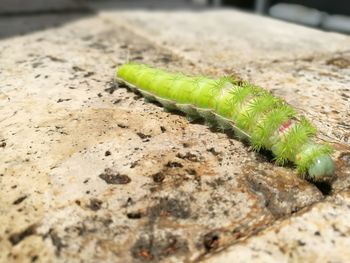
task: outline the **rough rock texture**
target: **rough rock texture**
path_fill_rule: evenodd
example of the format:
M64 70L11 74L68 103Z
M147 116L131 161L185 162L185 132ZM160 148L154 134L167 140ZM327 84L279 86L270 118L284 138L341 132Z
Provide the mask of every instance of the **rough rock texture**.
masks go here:
M264 259L264 250L254 251L255 242L263 248L267 237L286 244L280 251L272 243L269 252L287 260L300 239L301 244L315 242L327 248L327 254L337 253L340 261L347 261L348 254L339 252L348 240L337 236L350 230L346 220L345 206L350 202L346 191L340 192L350 184L349 175L350 165L348 116L350 92L346 84L349 80L350 60L345 44L350 42L350 37L320 32L233 11L189 12L170 13L166 11L140 12L117 9L88 17L75 17L73 22L67 23L63 20L60 26L22 36L14 36L0 41L0 160L0 262L100 262L191 261L211 257L209 261L243 253L245 258ZM228 134L223 134L198 123L191 123L182 116L166 112L159 106L145 102L141 97L114 83L113 78L116 66L125 62L127 57L132 60L193 74L235 74L265 86L297 107L318 125L322 136L336 145L337 179L332 185L314 185L299 178L292 167L277 167L268 154L252 152L249 147ZM221 38L223 57L216 57L221 47L206 34L202 34L200 25L209 19L219 26L215 34ZM246 37L232 29L225 17L238 17L242 27L250 30ZM337 247L328 239L314 239L314 231L322 232L323 223L329 236L342 245ZM299 248L298 259L315 257L313 250ZM246 45L255 33L255 46L260 42L261 49ZM326 222L329 212L338 232ZM192 53L181 49L181 45L196 49ZM258 27L253 33L254 25L271 24L268 28ZM276 48L288 42L288 51ZM306 231L300 231L298 227L301 222ZM239 36L242 41L230 46ZM154 33L152 27L156 22L158 28ZM332 44L321 44L332 38ZM183 13L185 17L180 21L178 16ZM251 51L244 54L245 47Z
M349 232L350 228L350 192L346 191L331 198L326 201L313 206L303 214L298 214L287 220L276 222L274 226L268 229L259 235L230 248L220 255L211 258L206 261L211 263L222 262L303 262L315 262L319 261L326 262L347 262L350 258L350 253L348 248L350 244Z

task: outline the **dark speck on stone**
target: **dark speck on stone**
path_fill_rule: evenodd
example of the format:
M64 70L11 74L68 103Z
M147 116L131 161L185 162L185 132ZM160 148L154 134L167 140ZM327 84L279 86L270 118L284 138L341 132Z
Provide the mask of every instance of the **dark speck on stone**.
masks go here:
M73 66L72 69L75 71L83 71L85 70L77 66Z
M153 177L153 181L157 183L159 183L163 182L163 181L165 178L165 176L163 172L159 172L155 174L151 177Z
M34 62L36 63L32 63L32 67L35 68L36 68L44 63L40 62Z
M63 99L61 98L57 100L57 103L60 103L65 101L69 101L72 99Z
M84 77L89 77L95 74L94 72L88 72L84 74Z
M300 240L298 240L298 245L301 246L305 246L306 244L306 243Z
M64 59L52 56L47 56L47 59L48 57L51 61L58 62L66 62L66 60Z
M137 132L137 135L142 139L146 139L152 137L149 135L147 135L140 132Z
M108 150L105 152L105 156L110 156L111 154L112 153Z
M173 161L169 161L166 165L167 167L172 168L182 168L183 166L181 163Z
M126 124L120 123L116 125L119 127L122 128L128 128L128 126Z
M36 226L34 223L33 225L31 225L22 231L14 234L10 235L9 240L13 246L19 243L24 239L29 236L35 234Z
M190 146L190 144L188 143L183 143L183 147L185 148L189 148Z
M220 152L217 152L214 147L212 147L206 150L216 156L220 154Z
M135 212L131 212L127 213L127 217L130 219L140 219L142 216L141 212L137 211Z
M92 198L91 200L90 198L90 203L88 204L88 208L89 208L93 211L97 211L101 208L102 204L102 201L98 199L94 198Z
M143 60L144 59L143 56L139 55L137 56L135 56L131 59L134 60Z
M23 196L22 196L17 199L12 203L15 205L17 205L24 201L24 200L29 196L25 195Z
M108 168L98 176L108 184L127 184L131 182L131 180L127 175L123 175L117 172L113 172L111 169Z
M219 235L217 233L211 232L209 233L208 233L204 236L203 241L204 246L207 251L213 250L218 248L219 244Z
M133 168L137 166L138 165L138 161L135 161L131 163L130 168Z
M114 81L110 81L112 82L109 82L109 87L105 89L104 90L104 91L110 93L108 94L113 94L114 92L115 91L116 91L118 87Z

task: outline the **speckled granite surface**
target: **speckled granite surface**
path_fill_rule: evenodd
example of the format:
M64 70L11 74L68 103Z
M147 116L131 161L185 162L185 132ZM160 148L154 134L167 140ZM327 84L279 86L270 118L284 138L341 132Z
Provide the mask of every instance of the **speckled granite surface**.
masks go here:
M176 262L189 261L228 262L239 257L251 261L291 261L327 259L331 262L346 262L349 258L346 248L349 242L348 194L350 162L349 139L349 91L350 54L346 46L350 41L349 37L321 32L228 10L199 12L158 10L148 12L114 8L106 12L101 3L92 7L99 14L86 16L59 17L59 26L32 30L23 36L8 35L0 41L0 147L0 204L0 262ZM313 120L321 131L321 135L336 146L337 178L332 185L314 185L297 177L293 168L275 166L266 155L252 152L249 147L225 134L213 131L203 125L190 123L182 116L168 113L112 82L116 66L125 62L128 53L131 60L140 61L173 70L196 74L235 74L264 86L285 99ZM204 21L215 21L219 28L214 35L203 34ZM239 19L241 28L233 30L231 19ZM255 43L247 48L253 35ZM288 41L288 52L282 44ZM332 40L331 45L324 44L326 40ZM220 39L221 49L214 37ZM322 253L314 253L322 247Z

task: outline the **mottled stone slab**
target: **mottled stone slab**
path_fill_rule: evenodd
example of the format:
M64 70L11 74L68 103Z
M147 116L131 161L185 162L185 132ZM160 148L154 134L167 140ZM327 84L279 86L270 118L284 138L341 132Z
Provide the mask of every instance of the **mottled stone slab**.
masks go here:
M297 177L293 168L275 166L267 155L254 153L247 146L231 137L200 124L190 123L185 117L165 112L159 106L147 103L137 95L117 86L113 81L115 66L125 62L129 51L131 60L144 62L177 71L200 73L200 68L153 44L125 29L124 24L119 25L105 18L95 17L25 36L2 40L0 44L1 60L0 129L0 188L0 239L1 261L7 261L107 262L118 260L122 262L155 260L178 261L197 258L235 243L245 237L258 232L282 216L287 216L324 198L317 187Z
M212 263L221 262L316 262L348 262L350 259L350 253L349 249L350 243L350 191L345 191L330 198L326 201L313 206L307 210L290 218L277 223L272 227L260 234L230 248L223 252L204 261Z

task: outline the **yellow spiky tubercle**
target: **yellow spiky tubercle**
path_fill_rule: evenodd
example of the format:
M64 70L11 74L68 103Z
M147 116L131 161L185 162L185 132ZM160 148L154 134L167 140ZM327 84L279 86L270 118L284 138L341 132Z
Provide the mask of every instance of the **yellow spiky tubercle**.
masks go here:
M272 151L278 164L283 164L288 161L295 163L300 174L305 175L310 179L316 181L329 180L334 174L334 163L330 156L332 149L326 145L319 144L314 141L316 130L314 126L303 117L299 117L291 106L281 99L274 96L269 92L259 87L246 82L240 82L228 77L224 77L217 80L202 76L193 77L180 74L170 73L141 64L127 63L117 69L117 78L141 92L146 98L160 102L164 107L170 110L176 109L184 112L191 118L203 117L211 125L216 125L224 129L233 129L240 138L249 140L255 150L264 148Z

